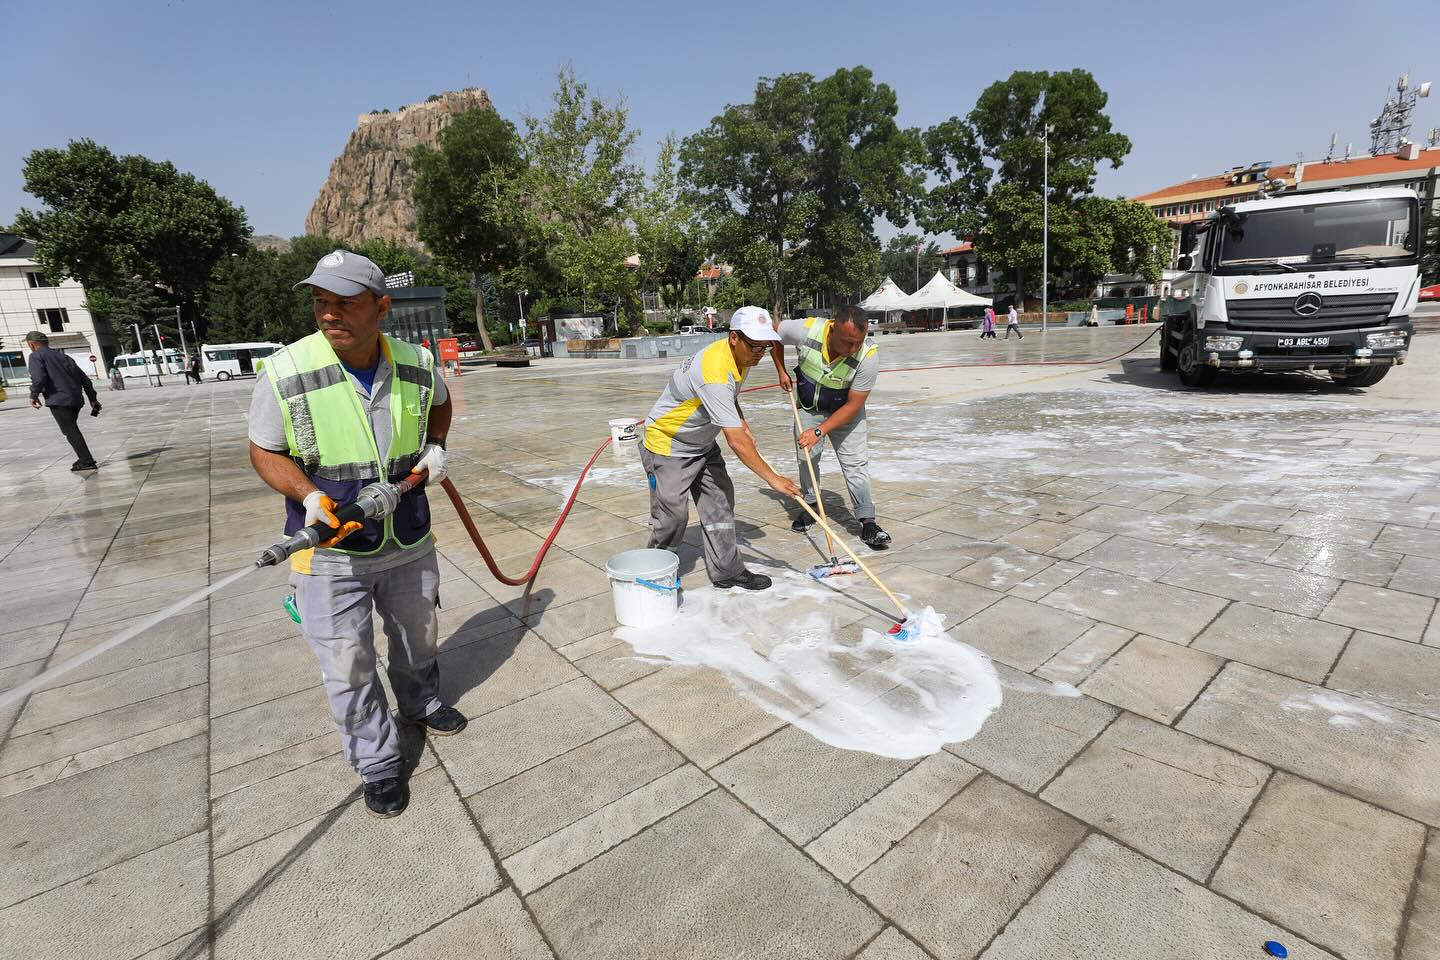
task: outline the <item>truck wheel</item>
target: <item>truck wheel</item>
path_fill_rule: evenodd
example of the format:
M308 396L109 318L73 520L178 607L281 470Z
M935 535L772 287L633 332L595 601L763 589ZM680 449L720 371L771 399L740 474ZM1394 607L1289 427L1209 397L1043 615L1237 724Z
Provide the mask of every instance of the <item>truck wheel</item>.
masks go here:
M1195 389L1208 388L1215 380L1219 371L1205 363L1202 355L1198 333L1192 327L1187 333L1176 358L1177 370L1181 383L1187 387Z
M222 381L227 381L231 378L231 374L227 371L220 371L217 375L217 380Z
M1176 351L1172 334L1172 326L1167 320L1161 333L1160 356L1160 367L1162 371L1174 371L1177 365L1176 358Z
M1361 388L1373 386L1384 378L1390 371L1390 366L1374 366L1361 368L1352 373L1346 374L1342 372L1332 371L1331 376L1338 386L1349 388Z

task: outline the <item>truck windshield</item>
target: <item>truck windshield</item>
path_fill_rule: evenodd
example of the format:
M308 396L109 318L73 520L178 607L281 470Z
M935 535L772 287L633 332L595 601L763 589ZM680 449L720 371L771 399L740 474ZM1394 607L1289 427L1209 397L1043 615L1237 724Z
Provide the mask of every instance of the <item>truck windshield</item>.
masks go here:
M1339 267L1354 263L1369 264L1417 255L1417 201L1403 198L1395 198L1286 207L1242 213L1222 221L1220 265L1234 268L1261 263L1301 264Z

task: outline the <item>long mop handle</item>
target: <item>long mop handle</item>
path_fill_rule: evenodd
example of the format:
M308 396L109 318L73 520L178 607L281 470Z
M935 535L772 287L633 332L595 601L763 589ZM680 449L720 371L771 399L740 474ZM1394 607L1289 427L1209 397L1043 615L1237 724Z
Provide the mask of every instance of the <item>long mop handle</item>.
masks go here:
M797 449L805 462L811 476L821 519L826 519L822 493L818 481L818 475L808 450L799 447L798 439L805 431L799 412L798 405L793 384L792 389L787 392L790 399L797 429ZM836 557L833 539L828 528L822 523L827 541L829 559L834 563Z
M843 540L835 536L836 540L847 554L890 600L900 612L899 620L904 621L907 615L904 606L899 600L880 579ZM801 498L796 499L803 509L818 521L829 537L834 535L825 521Z

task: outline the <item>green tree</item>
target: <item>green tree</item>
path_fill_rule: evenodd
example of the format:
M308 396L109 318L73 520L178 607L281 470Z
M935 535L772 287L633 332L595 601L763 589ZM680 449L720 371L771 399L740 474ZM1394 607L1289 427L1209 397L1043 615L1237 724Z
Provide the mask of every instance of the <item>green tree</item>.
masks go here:
M584 295L602 299L608 295L617 306L617 322L623 313L634 331L644 330L637 296L640 278L624 261L636 252L636 240L629 227L632 206L644 182L643 172L630 158L639 132L628 127L628 109L623 101L608 102L594 93L568 69L559 73L551 111L542 117L526 116L525 155L530 165L525 185L534 230L551 256L550 274ZM525 266L525 277L536 280L548 279L538 257Z
M1045 166L1045 131L1049 127L1049 226L1053 243L1050 272L1093 269L1094 246L1081 242L1080 201L1092 194L1098 166L1103 161L1117 168L1131 149L1129 139L1113 130L1105 108L1108 98L1089 72L1078 69L1064 72L1018 71L986 88L966 118L953 117L923 134L928 165L937 182L920 209L919 221L926 230L975 237L977 254L989 265L1001 267L1011 277L1020 300L1029 289L1027 279L1039 272L1042 264L1041 197Z
M657 286L671 314L672 321L678 323L687 295L704 260L703 243L697 209L682 190L677 167L677 142L672 134L661 142L654 172L646 188L640 192L632 209L642 286Z
M920 136L895 125L896 99L888 85L875 83L869 69L843 69L820 81L803 72L759 80L752 103L729 106L704 129L685 140L682 152L682 173L703 204L717 251L747 275L764 278L773 310L783 311L791 282L831 294L863 287L874 264L874 218L883 214L903 223L921 189Z
M37 258L49 276L74 278L92 290L117 294L137 277L149 284L161 284L187 312L201 299L217 263L244 249L250 232L243 210L217 194L209 184L175 168L173 164L135 155L120 156L88 139L72 141L66 149L38 149L27 156L24 168L25 190L46 206L39 210L22 209L15 223L16 231L37 241Z
M414 191L418 236L448 268L479 276L519 264L526 252L527 218L522 182L526 168L515 126L491 110L473 110L459 113L439 135L437 149L417 144L410 157L415 174ZM474 310L483 349L494 349L487 326L483 291L477 282Z

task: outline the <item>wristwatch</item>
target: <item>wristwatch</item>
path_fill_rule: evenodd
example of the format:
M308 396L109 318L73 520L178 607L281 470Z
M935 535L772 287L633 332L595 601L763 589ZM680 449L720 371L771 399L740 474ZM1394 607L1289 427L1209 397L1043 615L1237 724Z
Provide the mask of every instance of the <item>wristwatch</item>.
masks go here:
M817 439L824 439L824 434L819 426L813 428L813 432Z
M433 444L440 447L442 449L446 449L446 443L444 438L427 437L425 443L429 444Z

